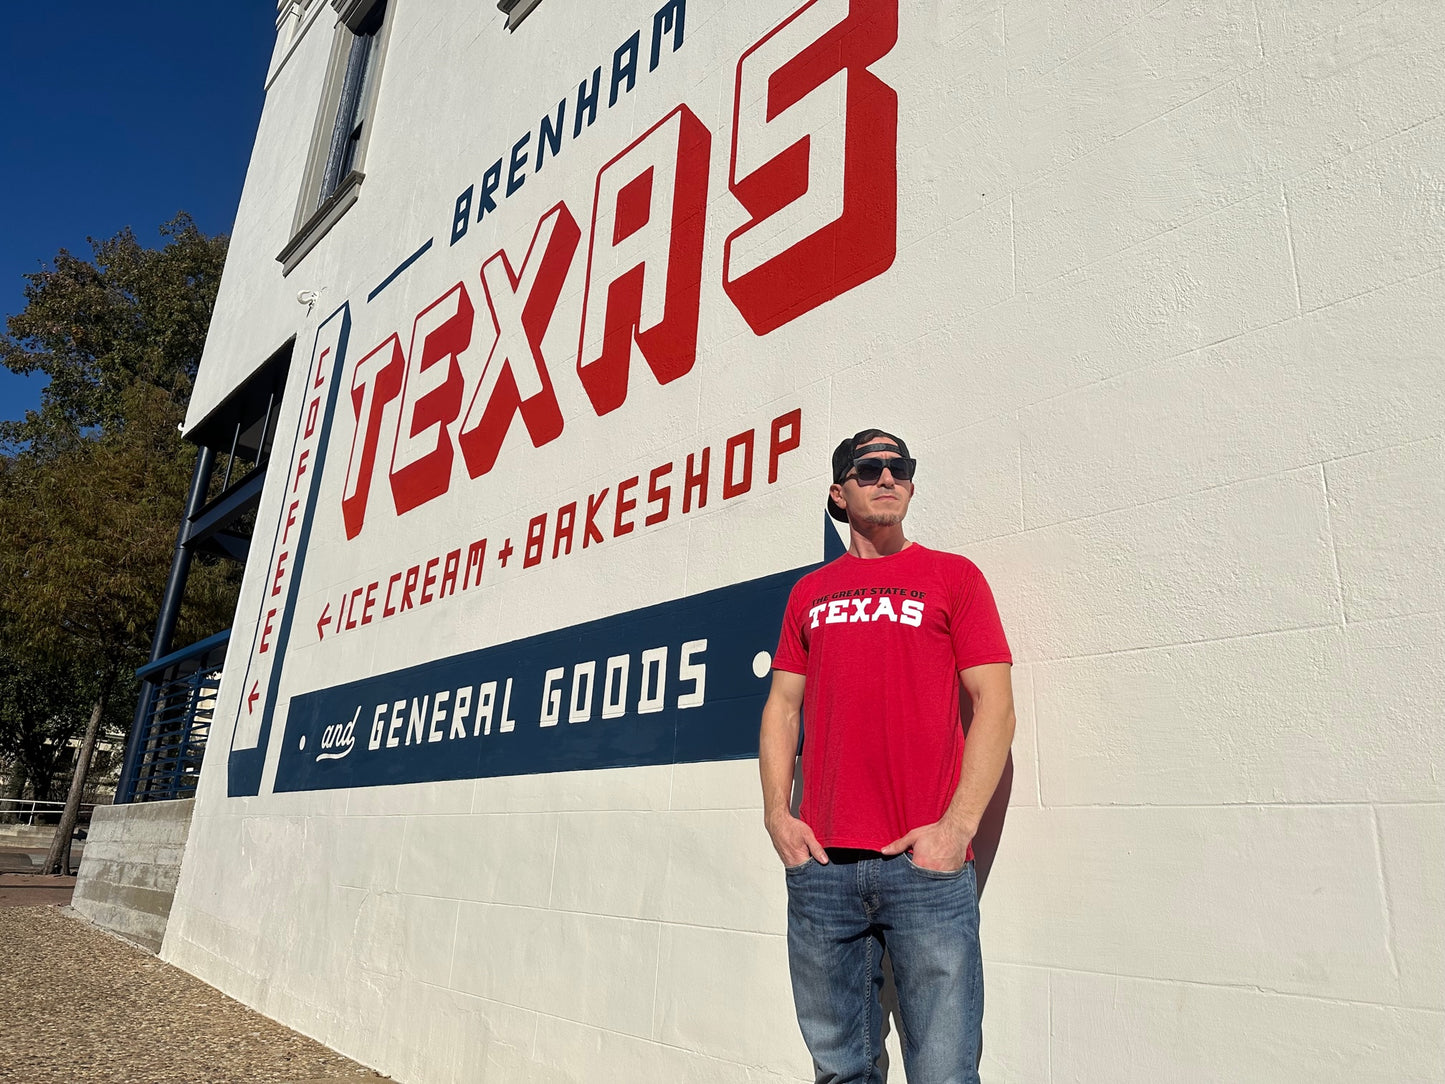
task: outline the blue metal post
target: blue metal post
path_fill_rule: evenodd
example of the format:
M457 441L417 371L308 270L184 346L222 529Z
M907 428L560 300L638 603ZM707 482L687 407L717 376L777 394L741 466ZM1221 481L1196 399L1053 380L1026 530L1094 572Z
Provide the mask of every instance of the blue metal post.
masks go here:
M150 662L160 658L169 651L179 613L192 556L187 543L191 520L204 506L214 462L214 449L202 445L198 450L186 506L178 532L171 569L161 604L151 646ZM149 680L143 679L136 710L127 743L125 757L115 799L117 804L129 803L133 799L136 781L135 775L145 737L145 730L154 701L155 688Z
M185 711L178 723L175 762L171 773L170 790L173 795L178 795L182 788L185 767L190 748L192 729L196 720L196 712L201 687L207 673L203 670L198 670L185 681L187 692Z

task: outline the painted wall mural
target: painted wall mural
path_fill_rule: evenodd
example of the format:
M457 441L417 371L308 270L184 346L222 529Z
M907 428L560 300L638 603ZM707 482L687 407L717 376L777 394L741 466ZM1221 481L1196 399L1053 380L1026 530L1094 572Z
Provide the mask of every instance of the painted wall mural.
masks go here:
M775 486L807 423L801 405L771 414L719 441L523 514L513 525L478 536L437 538L433 555L365 569L311 609L302 587L320 501L336 492L343 545L361 545L436 503L475 501L505 446L545 448L569 428L558 382L575 381L599 420L619 410L643 380L662 386L691 378L699 361L700 314L709 292L736 308L753 336L763 337L889 270L897 251L897 95L869 69L893 49L898 32L895 0L809 0L737 58L729 130L711 132L686 101L673 104L596 171L589 208L575 205L576 171L549 167L596 119L687 44L686 0L670 0L525 133L444 211L445 229L412 249L364 298L349 298L321 323L307 353L303 402L229 755L228 794L260 794L274 720L285 718L274 790L308 790L750 756L782 603L803 568L350 682L280 697L288 647L351 644L413 609L451 607L511 563L530 570ZM523 187L556 184L560 198L539 217L526 249L479 252L469 239ZM721 279L704 276L712 164L726 147L730 193L748 217L723 239ZM405 319L390 302L393 284L442 261L457 267L455 283ZM584 268L575 356L558 356L555 323L570 273ZM839 545L827 527L825 549Z

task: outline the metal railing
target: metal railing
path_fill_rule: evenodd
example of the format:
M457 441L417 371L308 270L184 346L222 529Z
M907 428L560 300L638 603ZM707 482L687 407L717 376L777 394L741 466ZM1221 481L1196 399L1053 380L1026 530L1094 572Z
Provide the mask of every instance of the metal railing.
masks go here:
M44 824L58 824L66 804L62 801L39 801L32 799L6 798L0 797L0 824L20 824L34 826L38 816ZM80 803L80 822L88 822L89 815L94 808L94 803Z
M136 671L142 682L141 697L116 795L116 804L186 798L194 796L230 635L227 631L166 656Z

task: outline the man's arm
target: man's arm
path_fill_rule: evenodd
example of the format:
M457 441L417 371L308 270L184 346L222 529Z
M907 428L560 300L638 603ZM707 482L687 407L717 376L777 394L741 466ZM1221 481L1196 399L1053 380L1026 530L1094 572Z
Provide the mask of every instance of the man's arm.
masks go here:
M805 682L804 675L774 669L770 693L763 710L760 730L759 755L764 805L765 825L775 848L785 866L800 865L810 856L825 865L829 859L807 824L791 814L791 796Z
M973 716L965 746L959 784L941 820L915 829L884 848L884 854L898 854L912 847L915 863L930 869L953 870L963 868L968 846L978 829L979 822L996 788L1006 762L1015 726L1010 664L991 663L960 670L959 676L973 703Z

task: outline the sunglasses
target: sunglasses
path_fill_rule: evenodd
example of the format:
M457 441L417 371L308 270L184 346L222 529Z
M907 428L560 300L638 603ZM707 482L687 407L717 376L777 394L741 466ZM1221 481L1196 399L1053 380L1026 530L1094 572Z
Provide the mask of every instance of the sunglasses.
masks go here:
M867 486L875 485L880 481L883 470L887 468L895 481L906 482L912 480L916 467L916 460L912 458L898 457L888 459L870 458L859 459L854 462L854 472L845 477L845 481L849 478L856 478L860 485Z

